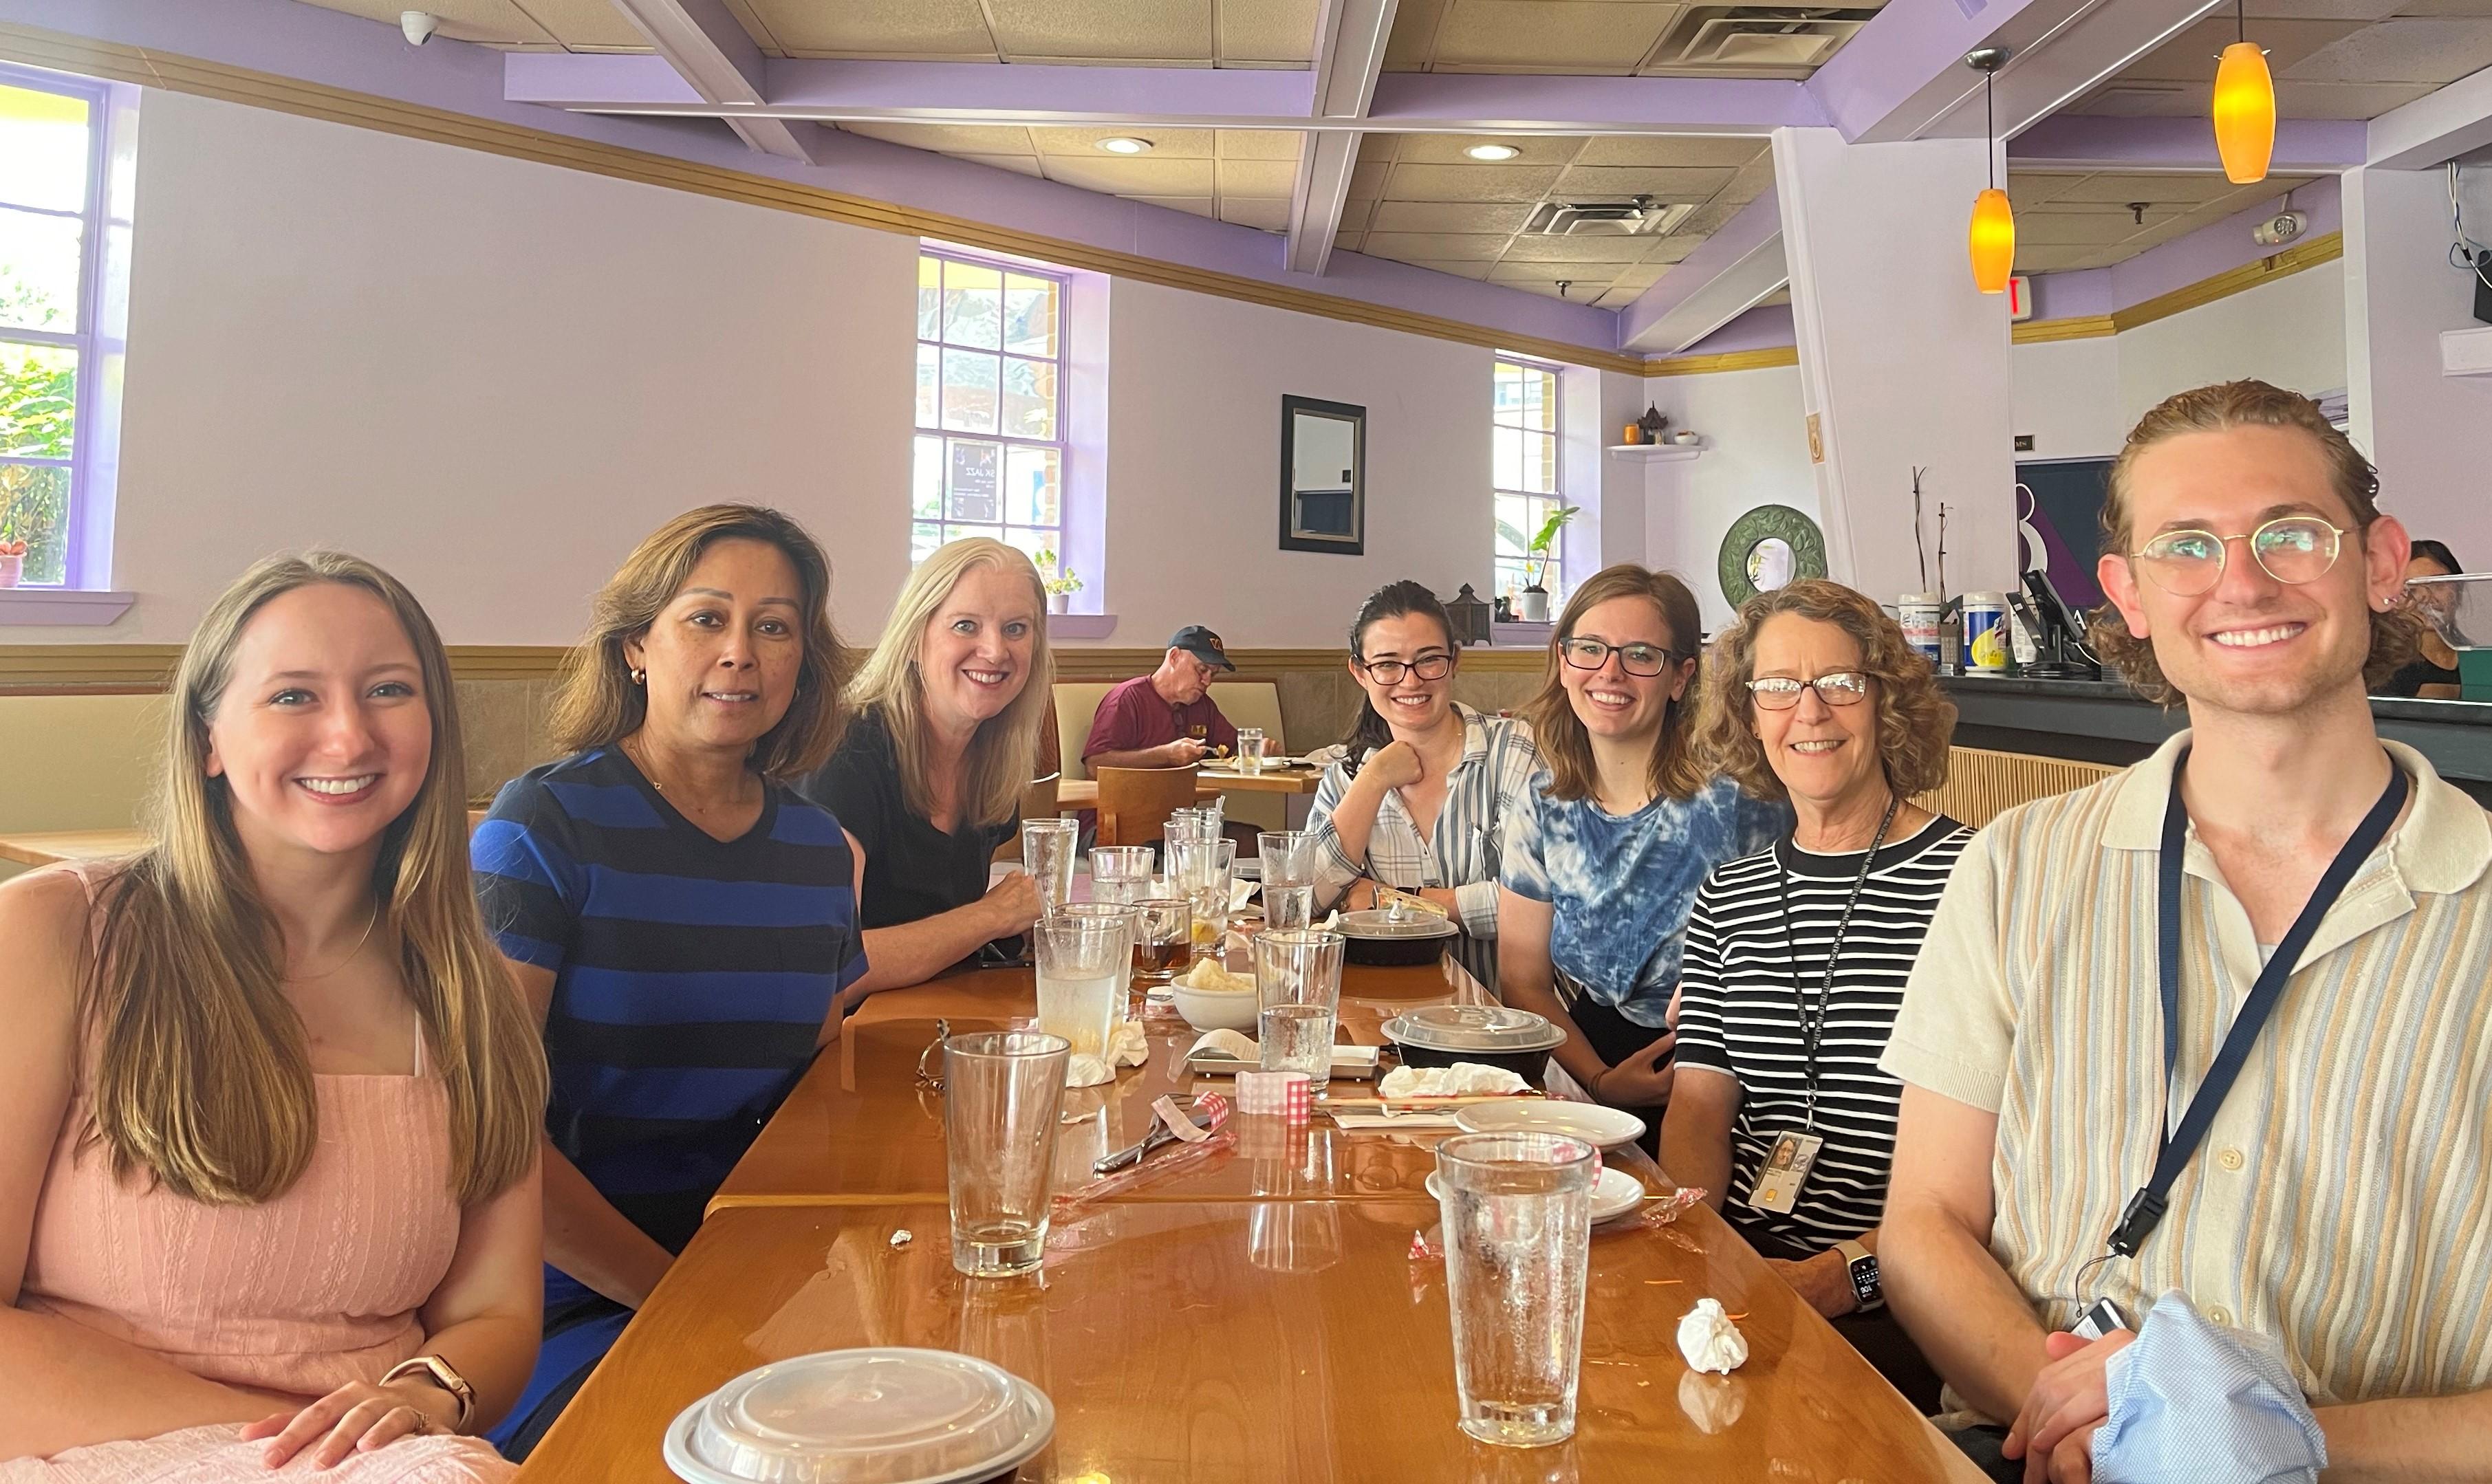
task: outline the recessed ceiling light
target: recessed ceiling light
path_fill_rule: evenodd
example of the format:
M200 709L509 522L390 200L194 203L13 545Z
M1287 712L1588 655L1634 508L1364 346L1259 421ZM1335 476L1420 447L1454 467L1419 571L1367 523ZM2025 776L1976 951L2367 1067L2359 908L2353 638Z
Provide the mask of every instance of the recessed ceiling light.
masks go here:
M1098 140L1096 147L1100 150L1114 154L1130 156L1145 153L1153 147L1149 140L1129 136L1115 136Z
M1517 158L1521 152L1517 147L1504 144L1481 144L1469 147L1463 152L1472 159L1485 162L1501 162Z

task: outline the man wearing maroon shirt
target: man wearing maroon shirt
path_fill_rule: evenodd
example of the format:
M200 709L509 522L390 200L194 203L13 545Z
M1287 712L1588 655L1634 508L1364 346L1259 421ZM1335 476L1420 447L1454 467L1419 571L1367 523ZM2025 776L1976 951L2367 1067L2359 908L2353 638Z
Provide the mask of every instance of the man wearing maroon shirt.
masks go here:
M1214 674L1234 669L1215 633L1199 625L1179 630L1171 639L1162 663L1154 672L1117 684L1102 698L1082 755L1086 767L1164 768L1189 766L1214 751L1234 752L1236 730L1206 694Z

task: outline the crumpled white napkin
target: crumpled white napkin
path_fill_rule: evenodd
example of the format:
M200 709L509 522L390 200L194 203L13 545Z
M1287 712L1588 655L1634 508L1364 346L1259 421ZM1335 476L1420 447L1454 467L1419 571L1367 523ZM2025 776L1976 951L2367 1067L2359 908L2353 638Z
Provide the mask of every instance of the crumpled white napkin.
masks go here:
M2315 1481L2328 1461L2324 1435L2272 1337L2211 1323L2176 1289L2157 1299L2131 1344L2111 1357L2107 1370L2108 1417L2092 1439L2092 1475L2106 1484L2168 1484L2217 1478L2247 1484Z
M1718 1300L1708 1297L1700 1299L1678 1324L1676 1336L1679 1349L1692 1371L1727 1374L1748 1359L1748 1345Z
M1112 1081L1115 1066L1141 1066L1148 1059L1147 1037L1140 1021L1123 1021L1116 1025L1110 1038L1109 1057L1076 1052L1068 1060L1066 1087L1083 1087L1098 1085Z
M1188 1057L1206 1052L1236 1057L1241 1061L1256 1062L1261 1054L1258 1042L1233 1029L1220 1028L1203 1033L1189 1050Z
M1422 1068L1403 1066L1386 1073L1379 1083L1379 1096L1389 1101L1425 1097L1492 1095L1518 1093L1528 1089L1526 1080L1510 1070L1475 1063L1458 1062L1448 1066Z

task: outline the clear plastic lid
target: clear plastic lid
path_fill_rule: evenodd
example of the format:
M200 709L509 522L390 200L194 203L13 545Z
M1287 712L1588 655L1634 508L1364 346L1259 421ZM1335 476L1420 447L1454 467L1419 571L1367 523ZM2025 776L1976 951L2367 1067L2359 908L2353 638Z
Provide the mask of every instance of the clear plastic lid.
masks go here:
M1549 1020L1536 1014L1500 1005L1436 1005L1413 1009L1397 1016L1383 1026L1384 1034L1394 1041L1435 1051L1507 1053L1544 1050L1563 1042L1564 1036Z
M1367 909L1341 914L1340 929L1346 935L1367 938L1409 938L1424 939L1454 935L1458 931L1448 919L1423 912L1410 913L1398 917L1387 909Z
M668 1434L665 1451L668 1466L689 1484L964 1484L1003 1473L1043 1449L1053 1432L1053 1407L1038 1389L981 1359L937 1350L884 1348L820 1352L764 1366L737 1378L681 1414Z

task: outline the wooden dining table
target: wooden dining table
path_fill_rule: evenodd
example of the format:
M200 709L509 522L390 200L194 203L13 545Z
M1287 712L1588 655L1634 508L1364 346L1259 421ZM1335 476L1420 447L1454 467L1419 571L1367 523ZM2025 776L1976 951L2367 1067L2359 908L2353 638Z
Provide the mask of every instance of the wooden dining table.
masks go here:
M1226 792L1251 792L1310 795L1317 791L1323 770L1304 767L1266 770L1257 774L1244 774L1233 769L1203 766L1198 769L1196 793L1199 801L1215 798ZM1098 785L1095 779L1065 779L1056 784L1056 801L1063 809L1089 809L1097 806Z
M987 1358L1046 1391L1056 1410L1052 1444L1019 1470L1022 1481L1473 1481L1477 1484L1587 1484L1609 1480L1966 1481L1982 1476L1704 1204L1661 1222L1670 1182L1632 1145L1604 1156L1646 1184L1646 1206L1591 1233L1576 1437L1528 1451L1482 1445L1459 1431L1439 1206L1423 1190L1440 1131L1358 1131L1236 1115L1209 1152L1153 1156L1168 1172L1101 1198L1059 1205L1041 1272L1016 1280L965 1279L950 1263L940 1094L915 1079L938 1017L957 1030L1027 1020L1035 1008L1026 970L988 970L873 996L802 1079L713 1202L707 1221L523 1467L521 1484L664 1484L663 1434L682 1410L747 1369L815 1351L868 1346L931 1347ZM1180 1063L1194 1032L1164 1015L1145 1015L1149 1059L1102 1089L1071 1089L1055 1165L1059 1193L1087 1178L1087 1158L1139 1137L1152 1097L1196 1086ZM1411 1004L1479 996L1477 986L1449 964L1427 969L1347 969L1342 1021L1348 1040L1372 1042L1382 1018ZM1677 1320L1707 1295L1737 1317L1751 1358L1728 1377L1691 1373L1675 1347ZM1334 1095L1358 1096L1365 1084L1335 1079Z
M35 868L66 861L81 862L109 859L134 854L145 847L148 838L143 831L127 827L114 829L29 832L0 835L0 858Z

